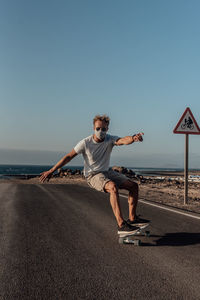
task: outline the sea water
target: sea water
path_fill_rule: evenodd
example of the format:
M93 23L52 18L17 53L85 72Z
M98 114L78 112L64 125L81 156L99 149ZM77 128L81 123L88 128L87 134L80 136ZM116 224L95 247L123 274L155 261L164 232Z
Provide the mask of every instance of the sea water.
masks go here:
M16 176L23 175L34 175L36 176L40 174L45 171L46 171L52 168L52 165L0 165L0 179ZM74 170L78 169L79 170L83 170L83 167L81 166L67 166L64 168Z
M4 164L0 165L0 179L11 176L28 175L34 175L36 176L40 174L45 171L49 170L53 166L51 165L15 165ZM145 168L127 167L127 168L132 170L133 171L137 174L145 175L147 171L148 174L161 171L178 172L183 171L183 169L179 169L159 168ZM70 166L68 165L63 168L66 169L77 170L77 169L82 171L83 170L83 166Z

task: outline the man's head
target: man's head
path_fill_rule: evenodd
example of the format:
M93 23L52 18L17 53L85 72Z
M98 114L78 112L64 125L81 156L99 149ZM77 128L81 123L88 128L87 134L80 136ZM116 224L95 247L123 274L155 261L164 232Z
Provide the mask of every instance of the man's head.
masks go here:
M110 120L110 118L108 116L104 115L96 115L93 120L94 132L94 137L96 141L103 141L105 139L106 133L107 133Z

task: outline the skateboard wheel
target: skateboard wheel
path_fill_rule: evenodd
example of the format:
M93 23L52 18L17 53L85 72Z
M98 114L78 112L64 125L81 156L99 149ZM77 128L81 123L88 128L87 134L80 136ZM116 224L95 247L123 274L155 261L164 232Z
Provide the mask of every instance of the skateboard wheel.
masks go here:
M119 244L123 244L124 242L124 238L120 237L119 238Z
M145 231L145 236L149 237L150 235L150 231Z
M140 246L141 245L141 241L139 240L135 240L134 243L136 246Z

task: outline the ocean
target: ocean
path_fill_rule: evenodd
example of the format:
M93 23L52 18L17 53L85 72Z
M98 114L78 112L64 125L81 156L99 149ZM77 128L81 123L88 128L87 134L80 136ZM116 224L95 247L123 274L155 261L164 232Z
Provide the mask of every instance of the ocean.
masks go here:
M53 166L51 165L2 165L4 164L0 165L0 179L3 179L11 177L17 177L30 176L30 177L38 175L43 172L50 169ZM141 168L127 167L127 168L132 170L133 171L137 174L141 175L150 174L154 174L154 172L164 171L175 172L179 172L183 171L183 169L162 168ZM83 166L72 166L68 165L63 168L74 170L78 169L82 171L83 170Z
M22 177L26 175L32 176L33 177L40 174L41 173L48 170L53 166L51 165L0 165L0 179L5 179L5 178L9 179L9 177ZM66 166L66 169L70 169L74 170L78 169L79 170L83 170L83 166Z

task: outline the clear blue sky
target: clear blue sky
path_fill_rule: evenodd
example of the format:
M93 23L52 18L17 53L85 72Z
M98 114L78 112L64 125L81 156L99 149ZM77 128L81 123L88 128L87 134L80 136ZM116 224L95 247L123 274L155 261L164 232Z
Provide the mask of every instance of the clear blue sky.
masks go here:
M183 167L184 135L173 135L173 129L187 106L190 108L200 126L200 1L170 0L166 1L156 0L128 0L124 1L112 0L70 0L41 0L0 0L0 80L1 84L0 95L0 163L56 163L62 154L69 152L78 141L92 133L92 117L98 113L106 113L111 117L110 133L121 136L129 135L141 131L145 134L143 143L114 149L111 164L142 167ZM200 168L200 136L190 136L190 167ZM72 164L82 164L82 158L76 158Z

